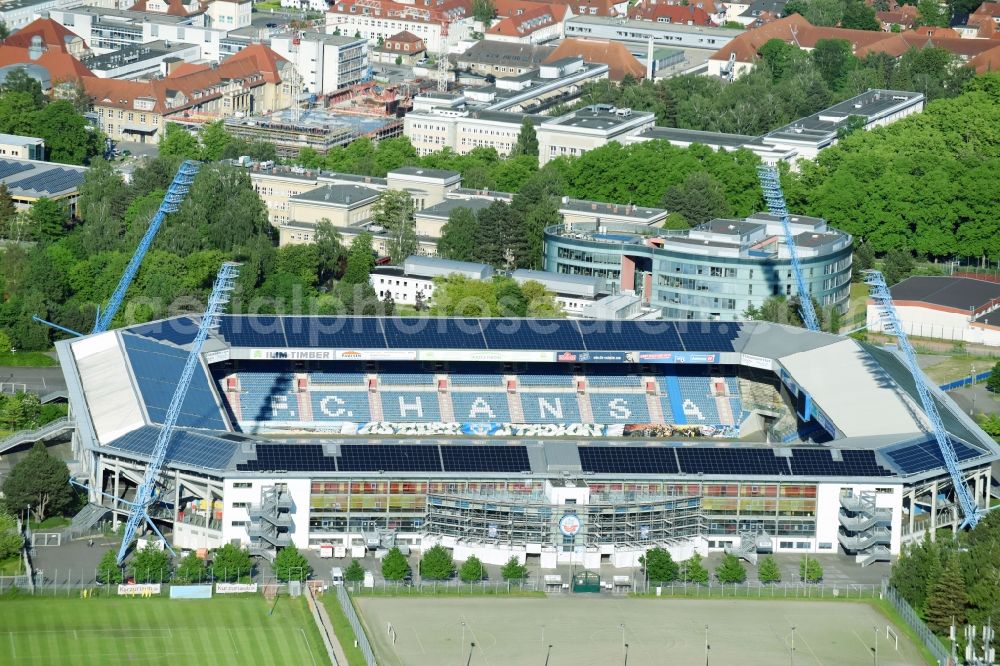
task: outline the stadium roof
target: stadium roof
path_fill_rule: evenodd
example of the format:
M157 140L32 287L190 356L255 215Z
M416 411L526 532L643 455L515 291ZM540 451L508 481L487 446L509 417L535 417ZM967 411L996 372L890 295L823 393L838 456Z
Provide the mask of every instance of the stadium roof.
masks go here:
M943 464L923 415L912 378L894 353L843 337L763 322L656 322L348 317L223 316L219 332L209 339L178 420L179 434L171 444L170 464L242 474L295 470L294 464L316 465L310 472L389 471L402 473L497 472L627 474L703 474L715 476L909 476L938 474ZM613 434L586 441L539 439L529 430L520 438L498 432L496 436L421 440L347 437L332 433L303 442L283 440L280 446L313 447L289 450L270 448L278 443L234 433L207 365L228 360L351 361L367 358L378 361L442 360L495 362L726 365L773 372L796 403L811 402L814 419L834 438L825 445L774 445L763 441L696 439L616 440ZM85 441L141 457L150 451L197 328L197 317L183 316L57 343L79 427L91 433ZM949 398L936 389L931 391L963 465L997 458L1000 450ZM474 454L473 448L492 451L491 455Z

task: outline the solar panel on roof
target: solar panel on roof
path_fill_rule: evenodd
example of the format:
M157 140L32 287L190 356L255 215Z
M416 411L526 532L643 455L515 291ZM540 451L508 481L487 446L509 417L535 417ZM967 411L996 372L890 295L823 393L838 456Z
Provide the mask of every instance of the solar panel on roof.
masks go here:
M562 320L517 319L483 319L481 323L485 340L489 349L498 350L585 350L583 337L576 321Z
M742 327L740 323L724 322L676 322L677 333L685 350L689 351L722 352L734 350L733 342L739 334Z
M441 472L442 468L438 447L430 445L396 445L381 444L377 445L342 445L338 466L340 471L412 471Z
M0 160L0 179L5 179L23 172L36 168L32 165L20 162L4 160Z
M227 465L236 449L236 444L217 438L176 429L171 437L167 452L167 460L173 462L209 469L224 469ZM161 429L157 427L145 426L123 436L106 445L112 447L146 456L151 455Z
M935 441L926 441L890 450L883 451L904 473L915 473L945 466L943 457ZM961 462L983 455L983 452L958 441L952 440L957 459Z
M158 340L171 342L177 345L190 344L197 335L198 323L190 317L179 317L134 327L128 329L129 332Z
M369 317L287 317L283 319L285 336L289 347L312 347L382 349L386 348L381 319Z
M598 473L670 474L679 472L674 447L610 446L582 446L578 448L582 470Z
M237 471L337 471L335 458L324 455L323 445L307 444L257 444L256 449L256 458L245 463L237 464Z
M513 473L530 470L530 464L525 446L491 446L487 445L469 446L460 445L448 446L441 446L441 454L445 471L466 472L509 472Z
M793 473L798 475L817 476L875 477L892 475L892 472L878 465L874 451L868 450L840 450L841 461L834 460L829 449L814 449L794 448L789 462Z
M595 351L635 350L666 351L678 351L683 349L677 332L675 323L662 321L638 322L625 322L605 320L599 320L590 322L579 322L586 350Z
M383 327L389 348L407 348L486 349L486 342L482 331L481 320L468 318L460 319L422 317L418 318L392 318L383 320Z
M231 345L235 347L288 347L285 337L280 317L265 315L253 315L239 316L229 315L220 317L219 334Z
M683 447L676 450L681 472L695 474L754 475L789 475L789 467L785 458L776 456L768 449L705 447Z

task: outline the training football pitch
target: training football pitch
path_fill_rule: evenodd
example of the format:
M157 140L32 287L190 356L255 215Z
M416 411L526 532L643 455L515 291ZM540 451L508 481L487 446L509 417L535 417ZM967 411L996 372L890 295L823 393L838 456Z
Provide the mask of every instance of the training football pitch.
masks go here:
M879 666L913 666L926 663L914 645L881 612L864 603L833 602L606 598L588 598L579 595L540 599L397 597L355 597L382 666L494 665L605 666L625 663L626 642L628 666L705 664L706 624L708 628L708 664L758 666L790 663L814 666L862 666L873 663L877 633ZM898 636L898 651L893 640L885 639L888 624ZM393 645L389 630L390 622L396 639Z
M200 600L171 600L163 598L21 598L0 600L0 665L92 664L97 665L154 664L232 666L293 664L297 666L329 666L329 661L304 599L279 598L272 616L268 615L270 604L257 595Z

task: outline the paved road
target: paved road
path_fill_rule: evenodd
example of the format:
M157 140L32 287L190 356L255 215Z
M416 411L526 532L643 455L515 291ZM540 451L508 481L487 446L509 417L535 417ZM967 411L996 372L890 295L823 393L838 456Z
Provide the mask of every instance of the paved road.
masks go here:
M948 392L948 394L963 411L967 414L971 413L1000 414L1000 397L986 389L986 385L982 383L974 386L968 386Z
M28 391L43 394L66 389L66 386L61 368L57 367L36 368L32 367L14 367L0 366L0 392L9 393L19 391Z

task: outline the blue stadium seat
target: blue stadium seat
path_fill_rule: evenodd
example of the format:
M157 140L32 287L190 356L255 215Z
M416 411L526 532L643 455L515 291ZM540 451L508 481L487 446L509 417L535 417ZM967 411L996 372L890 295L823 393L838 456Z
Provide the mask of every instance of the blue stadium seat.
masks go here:
M630 375L600 375L602 374L592 375L588 374L587 379L589 387L600 388L637 387L642 386L642 380L640 376Z
M525 423L577 423L581 421L576 394L571 392L555 393L539 393L534 392L520 394Z
M502 392L474 391L476 392L455 392L451 394L454 415L457 422L510 422L509 402L507 394Z
M570 388L574 386L573 381L573 376L568 374L520 374L518 377L518 382L520 386L529 387L537 387L542 388L546 387L563 388Z
M438 397L437 392L425 391L380 391L383 413L383 420L389 422L437 422L441 420Z
M498 373L494 374L480 373L452 372L450 375L450 382L452 386L464 386L501 387L503 384L503 375Z
M313 415L313 421L319 422L326 421L339 421L362 422L371 421L368 393L359 391L337 391L315 390L310 392L310 399Z
M594 418L594 422L600 424L618 423L627 424L645 424L651 421L645 395L634 393L596 393L590 395L591 410Z

